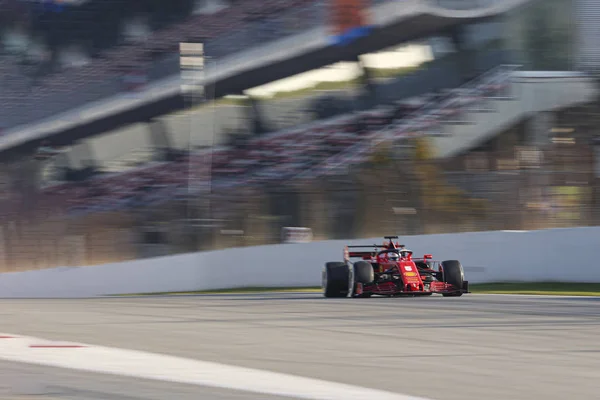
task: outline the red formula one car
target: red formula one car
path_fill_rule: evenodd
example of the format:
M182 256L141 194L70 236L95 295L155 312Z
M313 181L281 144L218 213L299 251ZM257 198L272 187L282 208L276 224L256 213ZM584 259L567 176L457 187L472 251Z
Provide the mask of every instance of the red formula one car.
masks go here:
M344 262L327 262L322 273L322 285L324 297L369 297L373 295L390 296L408 296L431 295L435 293L450 297L462 296L463 293L468 293L468 281L464 280L464 272L461 264L458 260L433 261L431 255L427 254L420 258L412 258L413 252L393 241L398 236L385 236L386 242L381 246L376 245L358 246L345 246L344 251ZM351 248L370 248L372 250L350 251ZM361 258L353 263L352 258Z

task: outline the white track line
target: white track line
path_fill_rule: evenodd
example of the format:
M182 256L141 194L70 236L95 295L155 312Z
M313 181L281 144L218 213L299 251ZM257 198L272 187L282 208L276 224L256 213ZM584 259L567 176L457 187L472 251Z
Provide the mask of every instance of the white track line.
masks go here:
M0 333L0 360L48 366L92 372L112 374L131 377L244 391L303 399L320 400L346 400L352 398L386 400L431 400L379 390L279 373L202 361L137 351L74 343L53 342L38 338Z

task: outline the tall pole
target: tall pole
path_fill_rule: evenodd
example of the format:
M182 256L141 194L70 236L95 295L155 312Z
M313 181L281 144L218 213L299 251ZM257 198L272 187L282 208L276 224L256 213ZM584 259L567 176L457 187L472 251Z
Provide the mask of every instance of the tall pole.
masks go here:
M189 101L190 108L203 103L205 99L205 76L204 72L205 62L204 48L203 43L180 43L180 67L182 82L182 90L183 94ZM190 203L192 200L192 193L197 192L199 187L198 177L201 181L204 176L195 177L192 161L194 133L197 129L193 119L193 111L190 115L190 123L188 141L188 157L186 209L186 223L191 227ZM205 195L201 189L199 195Z
M211 139L212 138L206 169L207 167L206 176L206 208L207 218L212 219L213 218L211 206L212 184L212 176L213 154L216 143L217 119L215 98L216 82L213 86L213 91L211 94L211 99L213 100L212 109L213 117L212 119L213 123L211 127L212 131ZM212 62L213 69L216 70L216 60L207 60Z

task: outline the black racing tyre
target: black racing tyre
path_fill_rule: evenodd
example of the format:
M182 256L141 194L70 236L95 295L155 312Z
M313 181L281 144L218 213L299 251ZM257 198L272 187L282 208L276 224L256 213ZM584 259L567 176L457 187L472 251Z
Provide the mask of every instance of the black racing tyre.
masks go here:
M366 294L356 295L357 285L358 283L363 284L369 284L375 280L375 273L372 264L366 261L359 261L354 263L352 269L353 272L352 277L352 282L350 282L352 290L349 297L357 297L366 298L371 297L371 294Z
M349 292L350 284L350 271L346 263L342 262L327 262L322 272L322 288L324 297L335 298L347 297Z
M354 280L357 283L367 284L373 282L375 278L374 274L374 270L370 262L364 261L359 261L353 264Z
M458 260L448 260L441 263L443 274L444 282L449 284L455 287L461 291L463 287L464 277L464 272L463 268L461 264ZM462 291L459 292L443 294L443 296L450 297L457 297L462 296Z

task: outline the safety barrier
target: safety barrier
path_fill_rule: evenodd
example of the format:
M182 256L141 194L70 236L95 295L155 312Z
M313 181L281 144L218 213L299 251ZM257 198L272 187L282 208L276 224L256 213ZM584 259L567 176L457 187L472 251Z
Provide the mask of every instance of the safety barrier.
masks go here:
M222 250L148 259L97 266L61 268L0 274L0 298L39 297L61 297L65 298L88 297L116 294L203 290L242 287L320 286L320 273L325 262L341 260L344 244L382 244L381 237L360 240L344 241L337 240L307 243L272 245ZM597 243L600 236L600 227L585 227L530 231L501 231L411 236L403 237L401 241L417 255L431 252L436 260L457 259L464 265L466 278L473 283L508 281L530 281L600 282L599 249Z

